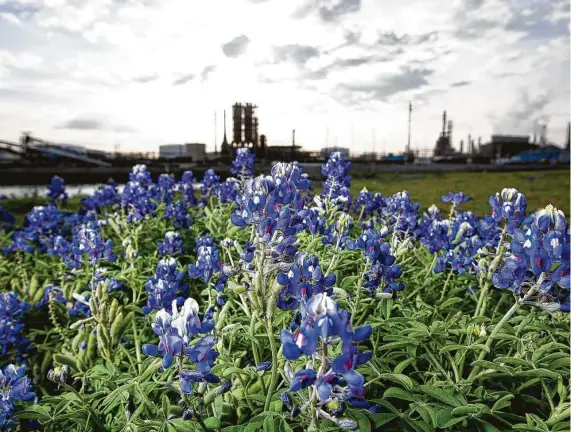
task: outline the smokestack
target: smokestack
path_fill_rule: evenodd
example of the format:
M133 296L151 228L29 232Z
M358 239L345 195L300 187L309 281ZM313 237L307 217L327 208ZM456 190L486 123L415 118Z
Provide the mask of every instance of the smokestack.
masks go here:
M566 144L565 148L568 149L570 148L571 138L571 122L568 122L567 127Z
M460 142L460 154L463 154L464 141L462 139Z
M445 134L446 126L446 122L447 116L446 111L443 111L443 115L442 132L443 137Z
M478 142L477 153L480 154L481 150L481 137L478 137Z
M295 129L293 129L292 132L292 147L295 146Z

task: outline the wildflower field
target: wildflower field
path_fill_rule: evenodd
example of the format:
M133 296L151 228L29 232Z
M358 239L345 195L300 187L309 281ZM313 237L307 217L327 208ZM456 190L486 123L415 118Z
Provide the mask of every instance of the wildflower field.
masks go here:
M180 180L163 173L155 184L145 166L135 166L121 194L113 182L102 185L93 195L82 199L78 211L67 211L65 181L55 175L47 190L48 205L34 207L19 224L0 199L0 429L59 431L377 431L568 431L570 426L569 379L569 345L570 233L566 216L546 201L540 211L528 211L525 192L501 183L487 201L487 213L477 216L468 210L470 190L444 194L437 206L422 207L405 191L394 193L351 192L350 162L335 152L323 167L323 185L313 185L297 163L277 163L268 174L253 177L254 158L247 149L239 149L232 170L234 177L222 182L212 169L199 181L187 170Z

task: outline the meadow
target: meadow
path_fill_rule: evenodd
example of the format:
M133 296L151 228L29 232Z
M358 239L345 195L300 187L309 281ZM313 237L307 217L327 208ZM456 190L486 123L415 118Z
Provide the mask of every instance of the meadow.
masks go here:
M43 197L0 200L0 430L89 431L422 431L568 431L570 426L569 379L569 345L570 233L565 211L569 208L569 171L508 174L391 175L369 180L351 179L351 163L335 152L323 167L323 181L311 181L295 163L276 163L268 173L253 177L254 156L241 148L232 166L233 177L223 182L211 169L199 181L189 170L179 179L164 173L155 183L144 165L135 166L121 194L113 182L101 185L92 196L68 198L64 179L54 176Z

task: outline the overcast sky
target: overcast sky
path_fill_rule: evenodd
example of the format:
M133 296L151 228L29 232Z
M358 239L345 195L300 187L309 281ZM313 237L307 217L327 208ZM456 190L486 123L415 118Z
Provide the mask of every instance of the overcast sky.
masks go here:
M296 128L296 142L309 149L317 149L327 144L351 147L354 152L372 149L375 141L377 151L402 151L407 141L408 100L413 102L412 146L432 149L439 132L444 108L454 123L453 146L470 133L487 141L492 133L532 134L534 121L547 120L549 140L563 144L570 102L569 0L207 0L0 0L0 139L16 141L24 129L43 139L113 150L115 143L123 150L156 150L161 143L205 142L209 151L214 149L214 113L218 112L218 143L222 140L222 112L226 108L228 133L231 138L231 105L235 102L257 103L261 134L267 134L269 144L291 143L291 130Z

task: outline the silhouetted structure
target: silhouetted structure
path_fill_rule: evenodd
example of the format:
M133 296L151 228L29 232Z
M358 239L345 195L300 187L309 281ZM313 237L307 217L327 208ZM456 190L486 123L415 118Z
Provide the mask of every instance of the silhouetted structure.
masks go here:
M224 132L223 141L221 147L221 155L225 156L230 155L230 146L227 140L226 125L226 112L224 109Z
M243 141L242 136L242 126L243 106L239 103L235 103L233 106L233 136L232 145L233 147L242 146Z
M448 154L452 152L451 143L449 134L451 131L451 124L449 124L449 129L447 133L446 128L447 124L446 120L447 118L446 111L443 112L442 127L442 131L436 143L434 151L434 156L442 156Z
M565 147L566 149L570 149L571 137L571 122L568 122L567 127L566 139L566 143Z
M267 148L266 137L263 133L261 136L260 134L260 139L259 154L255 156L258 156L263 159L267 157Z
M239 103L235 103L233 106L233 138L231 146L231 152L235 154L235 149L242 147L250 147L256 156L260 156L259 145L259 137L258 132L259 122L257 116L255 116L255 110L257 106L250 103L243 104Z
M480 156L492 158L497 157L508 157L519 153L537 149L540 147L530 142L529 136L507 135L501 135L497 134L491 136L491 142L480 146Z

